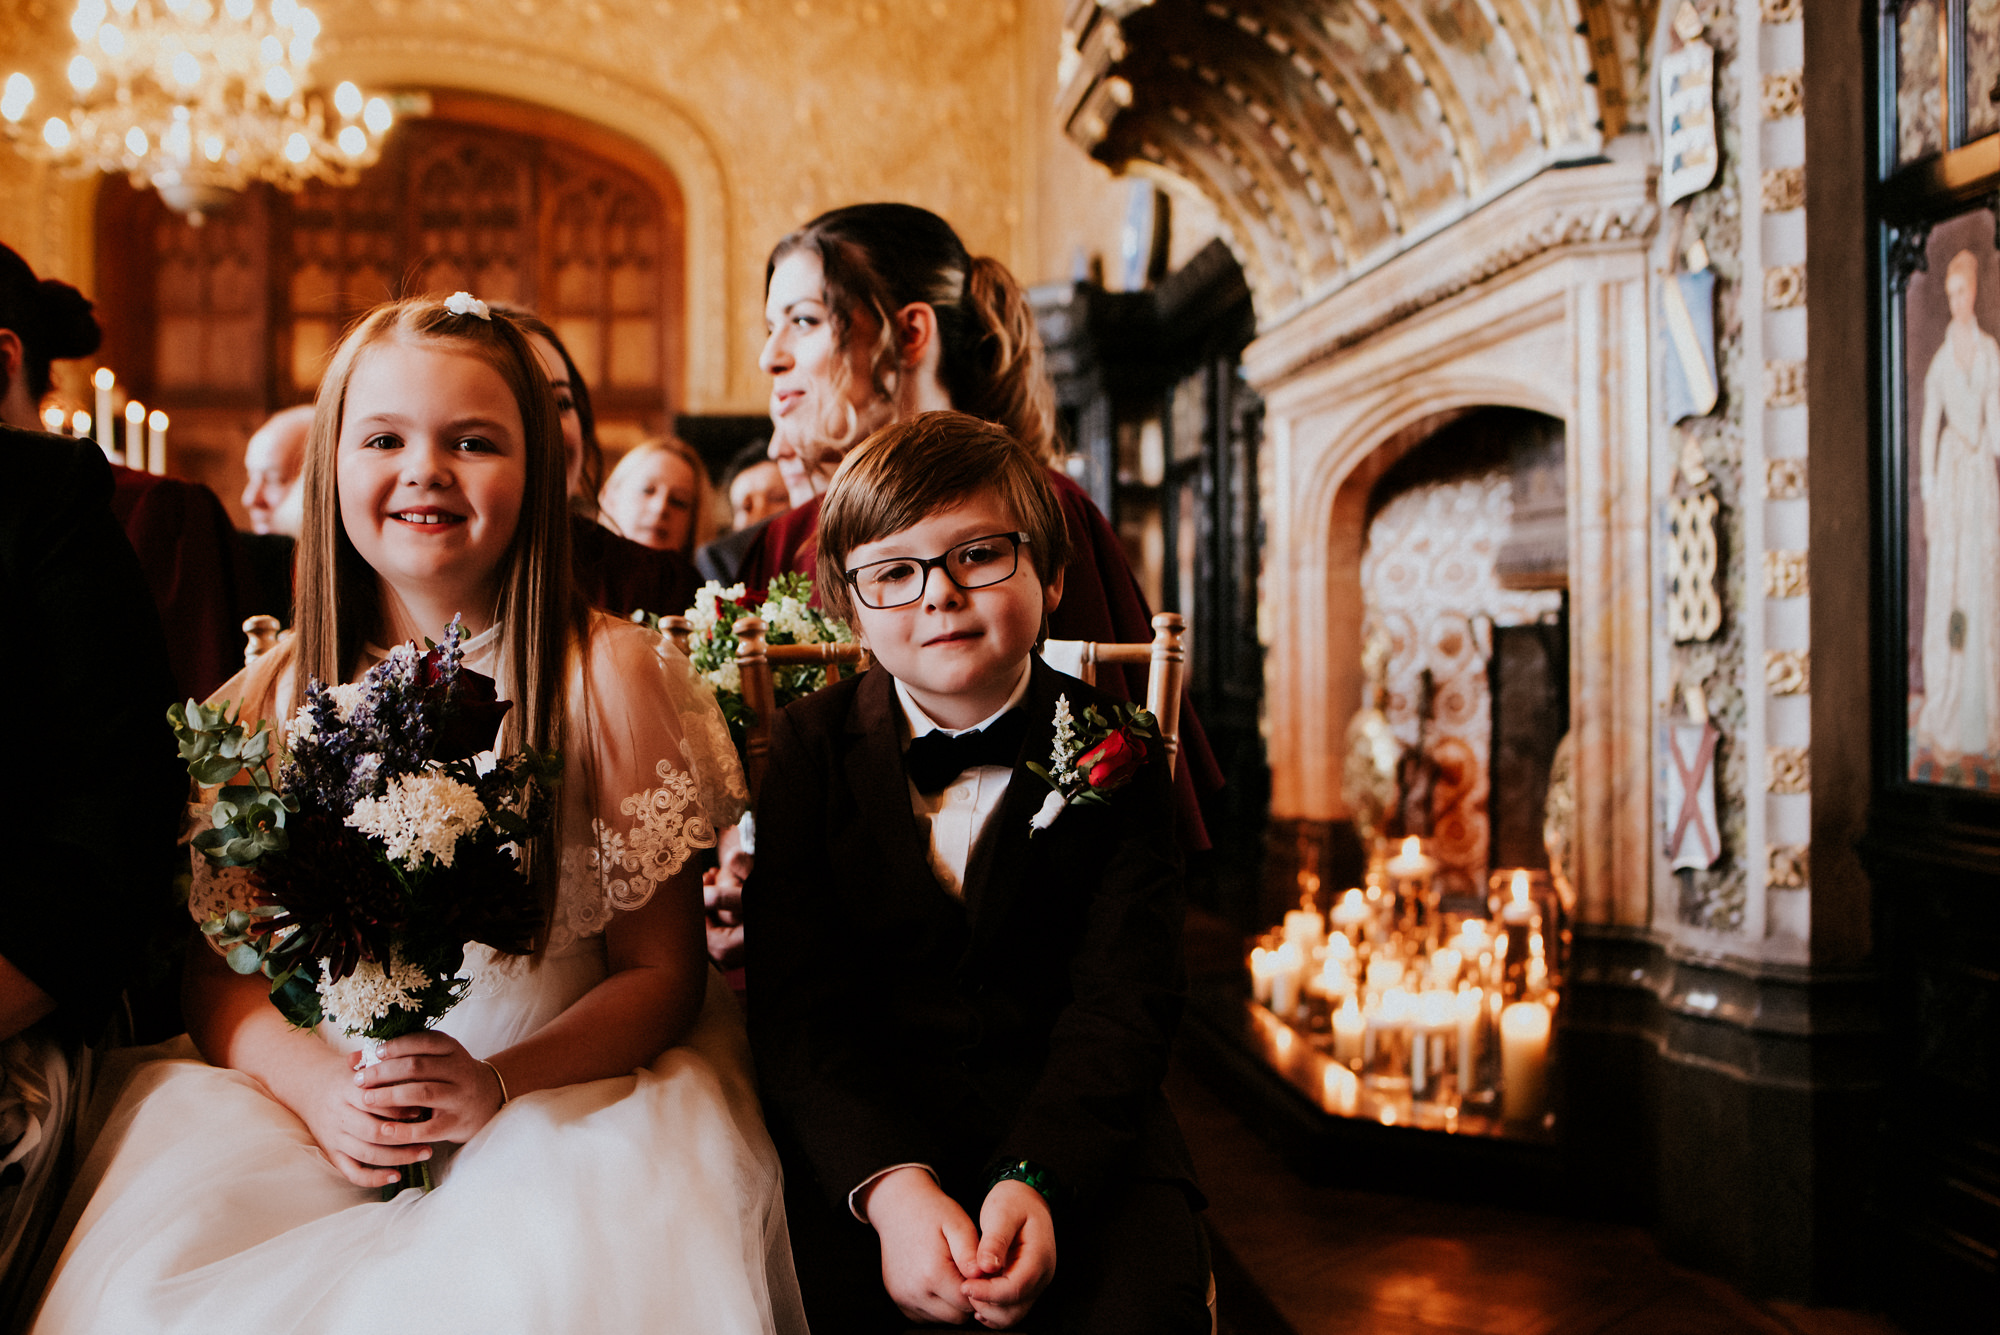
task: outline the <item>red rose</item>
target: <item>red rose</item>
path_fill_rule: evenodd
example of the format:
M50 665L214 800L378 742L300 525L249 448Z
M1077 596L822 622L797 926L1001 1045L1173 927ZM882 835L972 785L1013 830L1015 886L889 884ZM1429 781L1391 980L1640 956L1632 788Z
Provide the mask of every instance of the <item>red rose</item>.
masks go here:
M1076 765L1092 789L1100 791L1115 790L1129 782L1146 759L1147 751L1145 744L1125 728L1112 733L1102 742L1079 758Z

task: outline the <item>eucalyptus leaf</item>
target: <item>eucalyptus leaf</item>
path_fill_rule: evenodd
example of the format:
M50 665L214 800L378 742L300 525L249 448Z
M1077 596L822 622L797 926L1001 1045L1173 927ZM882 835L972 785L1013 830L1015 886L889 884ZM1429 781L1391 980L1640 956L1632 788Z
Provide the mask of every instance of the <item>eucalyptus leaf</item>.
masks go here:
M233 946L226 954L225 959L231 969L239 974L247 975L258 972L260 962L259 953L254 946L245 943Z

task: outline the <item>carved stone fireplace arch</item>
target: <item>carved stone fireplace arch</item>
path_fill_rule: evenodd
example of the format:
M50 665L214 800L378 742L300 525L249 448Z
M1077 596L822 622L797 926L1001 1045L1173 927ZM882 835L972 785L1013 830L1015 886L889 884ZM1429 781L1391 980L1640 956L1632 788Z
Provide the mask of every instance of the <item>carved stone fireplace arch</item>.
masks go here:
M1273 817L1320 821L1347 819L1339 787L1344 729L1361 702L1361 559L1369 494L1381 473L1461 411L1488 406L1522 407L1562 420L1566 434L1571 645L1570 690L1578 801L1577 878L1584 922L1646 925L1651 867L1651 680L1645 247L1655 212L1644 163L1617 161L1543 175L1261 337L1245 354L1245 370L1266 401L1264 602L1268 624L1290 628L1271 636L1265 674Z

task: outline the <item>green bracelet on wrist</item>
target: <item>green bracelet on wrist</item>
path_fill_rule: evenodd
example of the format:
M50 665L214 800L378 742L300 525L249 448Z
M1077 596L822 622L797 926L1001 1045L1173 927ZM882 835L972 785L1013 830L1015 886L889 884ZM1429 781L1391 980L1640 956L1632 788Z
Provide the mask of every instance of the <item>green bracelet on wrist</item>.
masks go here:
M1036 1191L1053 1210L1055 1203L1055 1179L1051 1170L1030 1160L1019 1160L1002 1168L989 1181L987 1187L988 1192L1003 1181L1019 1181Z

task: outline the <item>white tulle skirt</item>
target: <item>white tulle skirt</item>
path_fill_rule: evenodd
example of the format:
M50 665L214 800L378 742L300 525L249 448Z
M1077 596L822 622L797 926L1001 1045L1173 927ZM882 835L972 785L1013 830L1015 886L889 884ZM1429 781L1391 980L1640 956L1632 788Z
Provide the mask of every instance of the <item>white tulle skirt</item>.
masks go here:
M779 1165L758 1111L740 1013L713 970L702 1016L687 1039L635 1074L521 1096L454 1154L434 1160L437 1189L381 1201L377 1190L354 1187L325 1160L303 1123L248 1076L204 1064L184 1037L130 1066L96 1132L61 1226L69 1235L32 1329L38 1333L245 1332L466 1332L470 1333L789 1332L805 1330L784 1222ZM467 1029L482 1026L477 994L462 1006ZM459 1035L476 1054L496 1048Z

